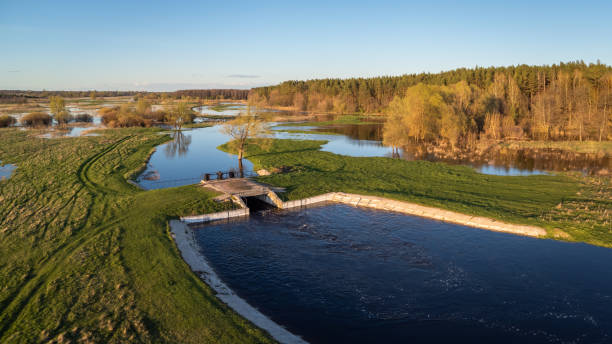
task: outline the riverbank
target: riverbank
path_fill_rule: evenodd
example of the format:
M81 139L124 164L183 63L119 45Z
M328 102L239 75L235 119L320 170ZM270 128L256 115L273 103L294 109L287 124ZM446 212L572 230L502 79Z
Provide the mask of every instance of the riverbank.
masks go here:
M273 140L270 150L264 151L256 145L247 146L246 158L255 164L255 170L262 169L285 172L257 177L260 182L287 189L286 193L279 195L283 201L297 200L333 192L381 197L478 217L488 218L506 223L543 228L547 232L545 237L573 241L580 241L603 246L612 246L612 235L609 231L610 222L609 211L612 207L610 183L605 177L591 177L567 173L548 175L514 176L500 176L481 174L469 167L419 161L409 161L387 158L363 158L338 155L319 150L326 141ZM579 204L589 204L585 208Z
M192 271L197 275L210 287L215 291L218 298L239 314L260 328L268 332L273 338L281 343L292 344L301 344L306 343L303 339L293 334L274 322L249 304L233 292L218 276L205 258L199 251L198 246L195 240L193 230L186 223L176 220L171 220L169 223L170 228L177 247L186 263L190 266Z
M306 206L323 202L329 202L340 203L360 207L370 208L378 210L397 212L405 214L478 228L507 233L536 237L543 237L547 235L547 231L543 228L535 226L520 225L508 223L485 217L467 215L438 208L428 207L413 203L399 201L387 198L357 194L352 194L340 192L334 192L303 199L284 202L280 200L272 200L280 209L289 209Z

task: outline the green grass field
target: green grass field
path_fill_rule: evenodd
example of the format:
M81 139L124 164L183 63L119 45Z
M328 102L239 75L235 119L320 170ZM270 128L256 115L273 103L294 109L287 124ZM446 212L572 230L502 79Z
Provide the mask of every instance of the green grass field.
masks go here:
M186 214L218 211L230 206L212 202L213 194L193 186L151 191L142 191L127 183L125 178L141 167L153 147L169 139L154 129L105 130L103 136L47 140L28 136L31 132L14 129L0 130L0 159L5 163L13 163L19 166L10 179L0 183L0 343L28 343L45 341L66 342L70 341L123 343L132 342L203 343L259 343L272 341L267 334L256 328L216 299L213 293L185 264L168 233L168 219Z
M256 343L272 342L271 338L222 304L181 258L168 231L168 220L183 215L218 211L232 206L211 201L214 194L194 186L143 191L125 181L140 170L154 147L170 138L157 129L119 129L99 131L103 136L53 139L36 138L38 130L1 129L0 161L19 166L12 177L0 184L0 343L13 343L81 341L85 342ZM385 158L353 158L320 151L321 141L274 140L270 149L264 151L256 145L249 145L247 156L256 166L270 169L283 167L290 172L258 178L263 182L286 187L285 199L296 199L333 191L341 191L376 195L519 223L536 224L548 229L551 236L570 235L564 239L612 246L609 211L612 207L609 179L583 177L576 175L505 177L482 175L469 168L421 161L412 162Z
M612 207L612 195L609 178L587 178L575 174L519 176L515 177L487 175L478 173L469 167L422 161L408 161L386 158L362 158L343 156L318 150L325 141L275 140L267 152L255 144L248 147L246 157L259 168L273 169L282 167L292 172L259 177L259 181L287 188L287 193L279 195L286 200L298 199L334 191L374 195L457 211L462 213L490 217L514 223L537 225L546 228L551 236L605 246L612 246L612 232L609 212ZM221 149L228 150L224 144Z

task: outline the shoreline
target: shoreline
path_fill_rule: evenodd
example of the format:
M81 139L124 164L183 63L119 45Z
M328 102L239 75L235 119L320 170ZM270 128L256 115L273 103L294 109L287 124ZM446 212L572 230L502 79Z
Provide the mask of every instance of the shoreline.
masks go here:
M297 200L283 201L271 190L262 200L281 209L293 209L324 202L340 203L354 206L386 211L391 211L411 216L415 216L476 228L512 234L541 238L548 235L547 230L541 227L509 223L491 218L465 214L439 208L426 206L382 197L340 192L332 192ZM181 217L181 222L192 223L200 223L248 215L248 210L245 214L244 209L233 211L227 211L216 213Z
M169 224L172 237L183 259L190 267L195 274L216 293L215 296L237 313L261 329L267 332L272 338L281 343L294 344L303 344L308 342L293 334L260 312L237 295L223 282L215 272L206 259L200 252L195 241L193 230L184 222L177 220L170 220Z
M505 222L491 218L465 214L434 207L430 207L408 202L395 200L383 197L354 194L339 192L321 195L316 197L328 196L330 201L334 202L375 209L389 211L451 223L477 228L494 231L527 236L539 238L547 235L546 229L535 226L515 224Z

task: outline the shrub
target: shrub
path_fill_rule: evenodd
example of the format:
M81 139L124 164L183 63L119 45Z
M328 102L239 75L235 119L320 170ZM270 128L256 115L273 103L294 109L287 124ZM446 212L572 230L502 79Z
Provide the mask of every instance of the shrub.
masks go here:
M167 112L159 110L156 111L152 112L151 112L144 115L144 118L151 120L153 122L161 123L166 121L167 116Z
M4 127L8 127L15 124L17 122L15 118L9 115L1 115L0 118L0 128Z
M83 113L85 114L78 114L73 117L74 121L79 122L86 122L88 123L93 122L93 116Z
M73 117L72 116L68 111L64 110L63 110L59 112L54 116L54 117L58 124L65 124L71 121Z
M118 107L114 107L112 108L103 108L98 111L98 112L101 117L101 121L103 124L113 127L109 124L112 122L116 122L119 109Z
M22 125L27 126L49 126L52 122L52 118L49 114L41 112L33 112L23 116L20 121Z

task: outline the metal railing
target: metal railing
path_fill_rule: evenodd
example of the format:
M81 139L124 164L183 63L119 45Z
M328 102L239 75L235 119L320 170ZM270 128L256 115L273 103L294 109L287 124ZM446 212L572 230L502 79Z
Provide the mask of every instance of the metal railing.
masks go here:
M189 178L185 178L169 180L160 180L156 181L146 180L146 184L153 185L158 187L163 186L167 187L185 185L196 184L203 180L221 180L239 178L249 178L254 177L259 175L255 171L250 171L242 172L230 170L231 171L219 171L212 173L204 173L199 177ZM205 177L208 175L208 178Z

